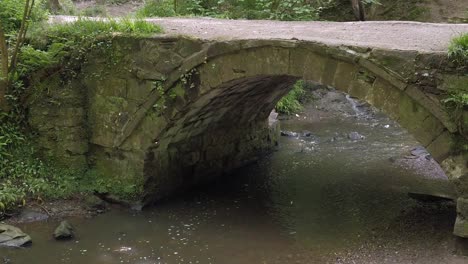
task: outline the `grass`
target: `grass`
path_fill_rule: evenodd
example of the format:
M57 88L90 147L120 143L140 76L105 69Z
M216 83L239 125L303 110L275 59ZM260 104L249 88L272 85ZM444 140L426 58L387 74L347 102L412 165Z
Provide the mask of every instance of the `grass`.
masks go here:
M56 24L47 28L46 32L43 33L48 37L63 38L71 38L75 40L88 39L100 36L110 36L116 33L140 36L149 35L162 32L162 29L158 26L140 19L132 19L126 18L115 20L117 19L104 19L94 20L83 18L79 18L75 21L61 24Z
M117 19L91 19L81 17L72 22L53 24L45 23L33 25L28 35L29 45L25 46L22 51L22 66L28 69L26 73L53 65L61 62L65 58L71 58L80 63L88 53L88 50L93 47L102 47L105 45L97 45L101 42L109 41L116 35L120 35L140 37L159 33L163 31L159 26L140 19L131 19L127 18ZM107 42L106 47L110 46Z
M455 63L459 66L463 67L464 66L468 66L468 33L463 33L457 37L453 38L450 43L448 50L448 57Z

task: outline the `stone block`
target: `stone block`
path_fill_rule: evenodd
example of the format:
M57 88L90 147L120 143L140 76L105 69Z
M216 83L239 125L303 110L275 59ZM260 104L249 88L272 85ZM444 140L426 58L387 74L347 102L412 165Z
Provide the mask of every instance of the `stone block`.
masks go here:
M339 62L337 66L337 70L336 70L333 82L333 86L339 90L348 93L351 86L351 85L357 76L358 70L357 66L349 63L343 62Z
M464 218L460 216L457 216L456 221L454 227L454 235L465 238L468 238L468 219Z

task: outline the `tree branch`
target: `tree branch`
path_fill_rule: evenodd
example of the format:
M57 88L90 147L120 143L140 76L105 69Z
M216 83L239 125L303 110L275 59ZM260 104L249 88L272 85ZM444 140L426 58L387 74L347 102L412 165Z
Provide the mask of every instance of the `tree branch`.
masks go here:
M8 111L9 107L6 99L6 95L8 90L8 69L9 65L8 58L8 50L6 41L6 37L1 23L0 21L0 75L0 110Z
M9 72L11 72L15 70L19 51L24 41L27 25L29 18L30 13L31 15L31 8L32 10L31 2L30 0L26 0L25 6L23 14L23 19L22 19L20 28L18 32L16 43L13 51L11 60Z
M1 64L0 73L0 77L5 79L5 81L8 77L9 62L8 59L8 50L6 38L2 25L1 20L0 22L0 53L1 57L0 58Z

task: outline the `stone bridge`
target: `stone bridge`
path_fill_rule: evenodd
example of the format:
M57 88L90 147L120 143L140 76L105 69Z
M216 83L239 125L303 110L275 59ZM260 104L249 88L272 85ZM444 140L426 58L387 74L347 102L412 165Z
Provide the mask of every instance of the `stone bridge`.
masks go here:
M440 102L452 90L468 90L468 76L447 60L446 49L451 38L459 32L468 32L468 25L446 25L411 23L304 23L261 21L227 21L208 19L160 19L153 21L164 27L166 34L150 37L130 37L119 36L98 42L77 71L77 75L72 82L64 83L60 74L52 74L39 82L44 91L30 100L29 117L31 127L38 133L38 143L44 154L61 162L66 166L94 171L99 176L115 179L123 184L144 185L144 199L146 203L154 202L175 192L220 175L253 161L277 144L276 124L270 123L268 118L277 101L288 92L292 84L299 79L311 80L334 87L383 111L411 133L432 155L442 166L458 191L458 215L454 234L468 238L468 110L453 116Z

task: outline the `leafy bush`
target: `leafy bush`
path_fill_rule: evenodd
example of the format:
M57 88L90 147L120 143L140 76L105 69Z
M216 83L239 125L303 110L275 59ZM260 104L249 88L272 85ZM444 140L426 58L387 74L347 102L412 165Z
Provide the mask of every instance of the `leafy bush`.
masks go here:
M276 110L277 112L289 115L298 112L302 110L302 106L301 102L305 96L304 83L303 81L299 81L294 84L294 85L291 91L278 102L276 106Z
M80 18L73 22L52 25L48 24L39 24L32 28L29 37L29 46L24 47L25 54L22 63L25 72L46 67L59 62L65 58L69 58L74 60L80 62L87 53L87 49L93 47L93 43L112 38L114 34L119 34L137 36L144 36L163 31L160 27L154 24L138 19L121 19L117 20L111 19L105 19L95 20L84 18Z
M81 15L91 17L95 17L99 16L102 17L106 17L108 13L104 5L94 5L96 6L92 6L88 7L82 11L81 10Z
M176 14L172 0L154 0L150 1L147 1L143 7L137 11L137 16L140 17L168 17L175 16Z
M150 0L145 3L144 7L136 13L141 17L163 17L181 15L209 16L214 17L238 19L266 19L289 20L314 20L318 18L319 8L324 5L328 5L328 1L323 1L285 0L281 1L271 0L180 0L176 1L172 0Z
M42 161L35 157L35 152L30 143L30 139L23 134L18 123L12 116L5 113L0 113L0 217L3 211L10 209L20 203L25 203L25 199L42 197L45 198L60 198L69 196L76 188L76 182L73 175L69 172L60 171L50 166L46 166Z
M451 106L457 110L457 111L462 109L463 107L467 107L468 105L468 92L459 91L457 92L451 92L447 98L443 100L443 102L450 106Z
M450 59L460 66L468 66L468 33L464 33L459 36L454 38L451 42L448 49L448 55Z

